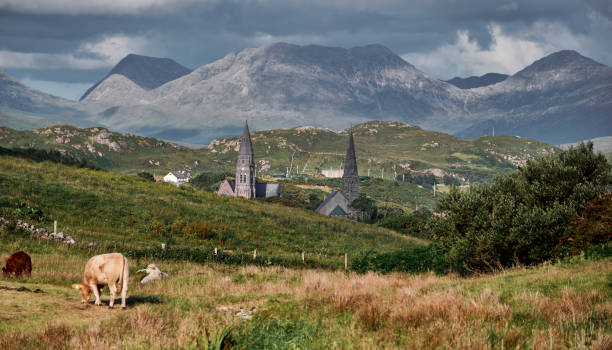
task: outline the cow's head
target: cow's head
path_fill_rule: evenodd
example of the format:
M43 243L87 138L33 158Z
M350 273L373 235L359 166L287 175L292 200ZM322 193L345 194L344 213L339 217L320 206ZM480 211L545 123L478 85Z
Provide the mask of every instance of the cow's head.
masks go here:
M79 284L74 284L73 283L72 288L80 290L82 298L81 302L84 304L88 303L92 291L91 290L89 286L85 285L82 283Z

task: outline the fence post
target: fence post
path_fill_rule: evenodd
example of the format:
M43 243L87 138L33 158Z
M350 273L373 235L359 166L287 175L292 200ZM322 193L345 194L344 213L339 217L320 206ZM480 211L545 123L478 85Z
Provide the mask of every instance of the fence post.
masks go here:
M57 220L54 220L54 230L53 232L55 236L57 233Z
M214 254L217 255L217 249L215 246L214 250Z
M253 255L253 259L256 259L257 254L257 250L255 249L254 248Z
M302 261L304 264L305 260L305 254L303 250L302 252Z
M345 270L349 269L348 268L348 255L349 254L345 253L345 258L344 260Z

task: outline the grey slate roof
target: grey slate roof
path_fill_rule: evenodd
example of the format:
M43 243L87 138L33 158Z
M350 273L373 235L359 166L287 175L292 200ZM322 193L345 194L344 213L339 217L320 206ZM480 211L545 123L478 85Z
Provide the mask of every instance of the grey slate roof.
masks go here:
M339 206L345 214L348 210L348 201L346 197L340 192L334 189L328 196L317 208L315 211L320 214L325 215L332 215L332 213L337 212L337 207Z
M266 198L280 196L281 192L280 188L280 184L264 183L256 183L256 197L262 197Z
M256 197L261 197L266 198L273 197L281 195L281 188L280 184L264 183L256 183ZM236 189L236 181L231 179L227 180L233 191L237 190Z
M173 171L175 172L171 172L177 179L182 180L186 180L191 178L191 174L189 172L183 171Z
M236 187L236 181L234 180L229 179L227 180L233 191L235 191Z

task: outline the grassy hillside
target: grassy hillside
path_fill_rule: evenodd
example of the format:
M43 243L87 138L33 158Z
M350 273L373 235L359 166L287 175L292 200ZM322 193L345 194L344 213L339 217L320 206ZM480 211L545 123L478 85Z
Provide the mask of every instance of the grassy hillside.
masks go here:
M297 261L303 250L309 263L337 268L342 265L344 253L355 255L371 250L387 251L425 243L384 229L351 221L321 216L306 210L259 202L221 196L191 188L177 188L164 183L152 183L135 176L111 172L77 168L46 162L39 163L0 155L0 215L22 218L51 229L53 220L58 220L60 229L82 243L95 242L107 247L126 250L151 249L156 250L162 242L168 244L170 253L174 249L195 249L199 247L209 252L215 247L234 250L236 254L251 254L253 249L259 250L259 259L285 259L282 261ZM36 210L23 211L24 207ZM31 212L39 213L32 217Z
M418 127L394 122L375 121L357 125L353 128L360 175L393 180L398 174L407 173L421 174L433 173L440 177L444 174L451 174L462 181L479 182L490 179L493 175L510 171L541 154L555 152L556 148L543 142L507 136L485 137L469 140L459 139L447 134L422 130ZM102 128L80 129L68 126L58 126L30 131L18 131L0 127L0 146L9 148L18 147L28 147L58 150L85 159L93 165L126 172L150 171L161 175L170 170L188 169L194 173L230 171L234 169L238 146L238 138L224 138L213 141L208 147L193 149L151 138L112 132ZM337 133L331 130L309 127L252 132L258 175L269 175L289 171L293 174L314 174L327 169L340 169L344 160L348 138L347 130Z
M467 279L451 276L394 274L382 275L371 273L365 275L317 270L297 270L278 267L230 266L213 264L203 265L154 259L130 259L131 278L126 311L80 304L80 294L69 286L81 279L87 256L62 248L51 248L43 253L32 253L33 269L31 278L19 280L0 279L0 349L49 348L105 349L112 348L147 349L186 348L206 331L213 337L225 327L230 327L226 349L454 349L609 349L612 341L612 261L608 259L598 261L578 260L574 262L530 268L519 268ZM170 275L169 279L145 285L138 283L140 277L134 272L152 262ZM10 252L23 248L21 241L0 245L0 260L4 261ZM106 287L101 298L105 305L109 300Z

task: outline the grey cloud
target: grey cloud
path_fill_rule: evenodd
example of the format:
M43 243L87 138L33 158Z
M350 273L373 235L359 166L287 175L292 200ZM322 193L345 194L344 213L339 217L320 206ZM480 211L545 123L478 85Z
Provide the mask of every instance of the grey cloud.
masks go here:
M315 38L318 44L348 47L380 42L399 54L432 52L440 46L452 44L457 40L457 30L465 30L479 46L486 49L493 43L489 29L492 22L500 26L507 36L525 36L525 30L540 22L557 23L577 35L590 38L594 43L583 45L591 48L589 53L607 64L612 63L611 49L602 36L611 29L612 6L609 0L515 0L499 2L486 0L435 1L410 1L324 0L302 1L274 0L244 1L199 1L161 2L161 6L134 12L119 8L111 12L95 11L95 6L79 15L69 12L28 9L3 6L0 0L0 50L79 55L77 51L84 43L93 42L107 35L145 36L153 41L152 46L160 49L140 53L152 55L163 52L183 65L195 68L219 58L230 52L261 44L263 36L271 40L277 38L302 44L309 38ZM84 70L76 75L94 80L101 78L97 70ZM38 80L44 75L60 77L51 73L29 72ZM593 25L592 13L602 17L603 24Z

